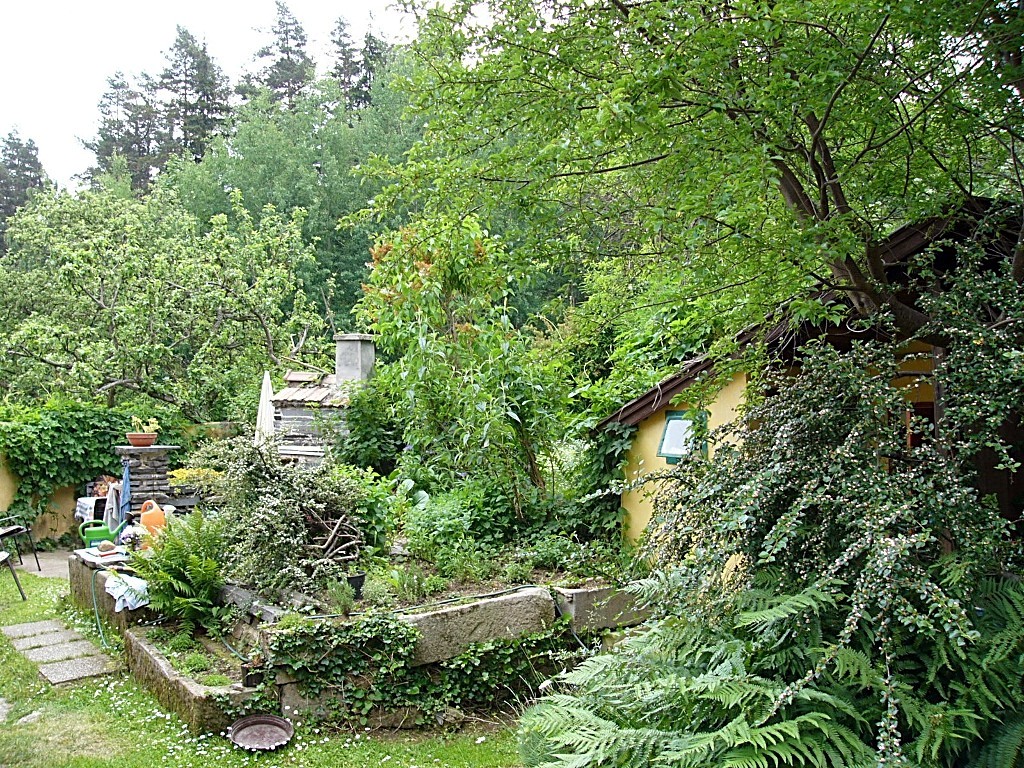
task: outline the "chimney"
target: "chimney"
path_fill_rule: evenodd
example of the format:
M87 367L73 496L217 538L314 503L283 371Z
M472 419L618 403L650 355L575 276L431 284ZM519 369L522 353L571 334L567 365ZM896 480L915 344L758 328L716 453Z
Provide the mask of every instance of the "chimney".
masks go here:
M335 334L334 339L336 343L336 359L335 372L337 385L350 381L364 381L370 378L373 374L375 359L375 347L373 338L370 334L348 333L348 334Z

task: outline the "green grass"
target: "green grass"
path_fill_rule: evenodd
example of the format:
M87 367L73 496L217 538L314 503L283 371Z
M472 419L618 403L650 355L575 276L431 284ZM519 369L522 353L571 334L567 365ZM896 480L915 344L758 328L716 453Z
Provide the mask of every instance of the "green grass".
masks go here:
M128 675L102 677L70 686L52 687L39 677L36 667L15 651L7 638L0 635L0 696L13 706L6 723L0 726L0 766L15 768L150 768L154 766L239 768L252 767L356 768L369 765L396 768L447 766L507 767L517 765L514 734L506 729L480 729L454 734L392 735L366 732L334 731L299 723L292 743L272 753L249 753L237 748L218 734L191 735L176 716L163 711L154 698ZM60 600L67 590L67 582L18 573L30 600L22 602L9 575L0 573L0 626L60 617ZM22 725L16 722L29 714L35 719Z

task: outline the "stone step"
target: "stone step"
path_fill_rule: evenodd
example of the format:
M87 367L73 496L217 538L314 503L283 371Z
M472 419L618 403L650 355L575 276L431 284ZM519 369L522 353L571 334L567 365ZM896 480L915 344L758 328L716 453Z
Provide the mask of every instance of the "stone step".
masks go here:
M16 650L23 651L42 646L55 645L59 643L84 639L82 635L73 630L62 630L12 639L12 645Z
M55 685L71 682L91 677L112 673L119 668L118 663L106 656L97 654L63 661L40 665L39 670L46 680Z
M54 620L47 620L36 622L0 627L0 631L9 638L20 638L52 632L59 631L65 629L64 625L60 621Z
M83 638L79 640L38 647L21 652L27 659L36 663L46 663L67 660L94 655L98 652L92 642Z
M48 620L4 627L0 627L0 631L10 639L16 650L29 660L39 665L39 670L43 677L52 684L59 684L110 673L120 668L120 663L101 653L94 643L73 630L67 629L60 621Z

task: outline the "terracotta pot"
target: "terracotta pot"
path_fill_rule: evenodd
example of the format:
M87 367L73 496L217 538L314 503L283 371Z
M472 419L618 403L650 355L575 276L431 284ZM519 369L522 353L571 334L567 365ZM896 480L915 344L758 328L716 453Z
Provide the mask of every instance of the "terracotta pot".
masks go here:
M143 432L137 433L130 432L125 434L129 444L135 447L145 447L152 446L155 442L157 437L157 433L147 433Z

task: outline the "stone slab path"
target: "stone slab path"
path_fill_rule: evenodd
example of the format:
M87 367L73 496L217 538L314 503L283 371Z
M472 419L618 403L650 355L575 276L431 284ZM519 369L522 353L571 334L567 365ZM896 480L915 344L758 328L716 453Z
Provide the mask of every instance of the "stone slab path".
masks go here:
M2 627L0 631L10 639L16 650L28 659L38 664L40 673L52 684L70 682L117 671L119 664L104 654L89 640L77 632L66 628L60 621L49 620Z

